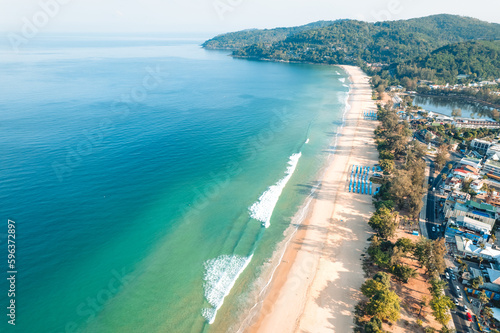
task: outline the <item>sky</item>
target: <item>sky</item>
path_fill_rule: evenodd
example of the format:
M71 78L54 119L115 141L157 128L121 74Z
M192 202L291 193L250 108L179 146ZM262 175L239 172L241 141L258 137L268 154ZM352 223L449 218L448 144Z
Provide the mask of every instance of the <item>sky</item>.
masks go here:
M0 0L0 31L19 33L23 31L29 31L29 27L49 32L129 33L134 32L185 33L220 33L252 28L272 28L282 26L296 26L320 20L331 20L348 18L372 21L404 19L443 13L456 14L475 17L490 22L500 23L500 0L318 0Z

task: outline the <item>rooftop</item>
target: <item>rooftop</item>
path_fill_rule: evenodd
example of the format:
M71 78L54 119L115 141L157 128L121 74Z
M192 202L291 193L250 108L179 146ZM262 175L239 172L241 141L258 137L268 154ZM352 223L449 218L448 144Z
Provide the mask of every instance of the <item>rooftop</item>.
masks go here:
M485 165L489 165L500 168L500 162L489 159L485 162Z
M486 243L484 249L479 246L475 245L472 240L464 237L460 235L456 235L455 237L458 251L465 252L477 256L488 257L496 259L500 258L500 251L492 248L491 244Z
M470 157L465 157L461 159L464 160L475 162L478 163L482 160L476 158Z
M461 215L463 216L457 216L456 218L457 222L471 226L475 226L476 227L482 231L488 230L489 231L491 230L496 220L492 219L484 219L487 221L481 221L465 216Z
M466 203L470 206L474 208L490 212L496 212L496 210L492 205L485 203L480 203L470 200Z
M489 268L487 268L487 271L490 278L491 283L498 284L500 285L500 271Z

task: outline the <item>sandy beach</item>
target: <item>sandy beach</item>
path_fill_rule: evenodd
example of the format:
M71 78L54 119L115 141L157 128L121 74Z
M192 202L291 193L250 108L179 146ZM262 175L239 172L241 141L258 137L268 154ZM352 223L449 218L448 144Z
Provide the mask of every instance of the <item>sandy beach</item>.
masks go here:
M371 88L367 77L358 67L341 66L350 75L351 91L349 102L352 108L346 115L346 122L338 141L337 148L329 163L321 181L321 185L316 193L308 216L290 243L278 268L262 305L251 326L245 332L343 332L353 331L353 310L361 295L359 289L364 280L361 256L371 232L367 222L373 210L371 195L349 193L347 181L352 165L372 166L377 163L378 155L373 138L373 131L377 122L363 119L363 111L375 109L375 104L371 97Z

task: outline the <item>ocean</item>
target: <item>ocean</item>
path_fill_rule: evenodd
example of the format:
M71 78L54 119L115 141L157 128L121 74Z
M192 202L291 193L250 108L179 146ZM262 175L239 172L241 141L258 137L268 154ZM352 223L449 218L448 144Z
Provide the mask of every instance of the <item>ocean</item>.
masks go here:
M15 286L16 324L14 328L7 323L8 290L10 285L4 277L0 283L0 305L4 312L0 331L33 332L233 332L252 305L273 268L270 259L280 250L278 246L299 223L327 159L334 152L336 139L347 107L348 86L346 73L340 68L332 66L259 62L231 58L227 51L206 51L199 46L205 38L179 36L123 36L41 35L31 40L16 53L6 44L0 45L0 205L1 260L4 274L7 278L7 221L12 219L16 225L16 281Z

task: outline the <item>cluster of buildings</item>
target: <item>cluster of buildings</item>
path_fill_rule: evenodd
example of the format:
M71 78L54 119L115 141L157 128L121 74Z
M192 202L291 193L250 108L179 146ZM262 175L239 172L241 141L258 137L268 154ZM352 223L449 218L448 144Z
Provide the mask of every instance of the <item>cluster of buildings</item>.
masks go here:
M456 118L430 113L429 114L428 118L432 118L433 121L432 124L437 126L447 124L453 125L458 128L500 128L500 123L492 120L480 119L476 119L457 117Z
M498 80L490 81L485 81L477 82L466 84L458 84L452 85L448 84L444 85L440 85L432 84L428 85L431 90L436 89L460 90L462 89L471 88L478 88L487 86L492 85L496 85L500 83L500 79L496 79Z
M496 237L492 237L496 220L500 218L500 193L494 189L500 189L500 163L500 144L490 141L476 139L471 142L471 147L480 158L470 157L464 157L457 166L449 172L446 179L440 185L439 192L446 198L442 204L446 227L445 234L447 242L456 244L456 251L459 256L469 259L473 258L486 262L480 269L471 268L464 275L465 284L468 279L472 279L478 276L482 276L485 283L483 287L491 292L493 298L500 300L500 248L495 243Z

